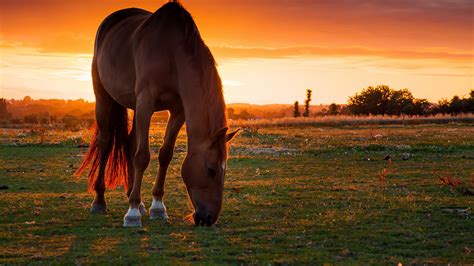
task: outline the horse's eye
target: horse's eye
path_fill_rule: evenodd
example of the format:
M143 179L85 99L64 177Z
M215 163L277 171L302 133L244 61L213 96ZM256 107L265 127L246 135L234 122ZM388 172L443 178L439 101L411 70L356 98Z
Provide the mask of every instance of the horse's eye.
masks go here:
M207 171L208 169L208 176L213 177L217 176L216 175L216 170L212 168L208 168Z

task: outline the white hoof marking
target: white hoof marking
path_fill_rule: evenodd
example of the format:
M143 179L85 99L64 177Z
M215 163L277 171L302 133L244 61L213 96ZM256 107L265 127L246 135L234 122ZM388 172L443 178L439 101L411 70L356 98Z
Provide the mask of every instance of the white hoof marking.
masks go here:
M139 210L141 215L143 216L147 214L147 211L145 206L143 202L141 202L139 206Z
M166 208L163 202L162 201L153 199L152 204L149 210L150 214L150 218L151 220L164 219L169 219Z
M141 227L142 225L141 220L141 216L140 212L138 208L132 208L130 207L127 213L124 217L124 222L123 226L126 227Z

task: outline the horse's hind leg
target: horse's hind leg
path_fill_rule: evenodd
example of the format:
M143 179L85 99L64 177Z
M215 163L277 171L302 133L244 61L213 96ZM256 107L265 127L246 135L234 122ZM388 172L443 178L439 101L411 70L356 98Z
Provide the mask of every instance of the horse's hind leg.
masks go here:
M94 189L96 193L91 209L91 213L106 213L105 187L105 171L107 162L113 145L112 130L110 126L110 121L113 105L113 100L107 95L99 95L96 87L96 118L98 130L97 141L97 145L99 156L99 172L94 184ZM94 87L102 85L94 83Z
M153 201L149 211L150 211L150 219L167 219L168 217L164 203L163 204L164 186L165 180L168 167L172 159L173 153L174 148L177 136L180 130L184 123L184 114L181 112L177 113L171 113L167 126L163 144L160 149L159 156L159 169L156 181L153 187L152 191L153 197Z

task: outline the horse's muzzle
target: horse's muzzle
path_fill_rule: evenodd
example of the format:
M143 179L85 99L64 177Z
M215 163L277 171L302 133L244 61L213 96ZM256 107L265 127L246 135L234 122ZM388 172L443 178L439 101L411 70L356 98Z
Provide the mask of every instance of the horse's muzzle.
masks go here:
M195 225L200 226L202 226L207 225L205 226L210 226L214 223L212 215L203 213L195 212L193 216L194 221Z

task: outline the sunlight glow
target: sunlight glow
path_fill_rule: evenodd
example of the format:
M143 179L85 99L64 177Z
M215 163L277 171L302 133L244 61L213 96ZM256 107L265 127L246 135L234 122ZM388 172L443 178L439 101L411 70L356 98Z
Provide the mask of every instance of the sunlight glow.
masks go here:
M223 82L225 96L228 103L241 102L265 104L274 103L291 103L296 100L303 101L305 89L310 88L314 90L314 103L345 103L348 97L365 87L380 84L388 84L398 89L409 88L416 96L436 101L444 97L450 97L454 94L463 95L473 84L472 68L470 62L446 62L441 60L399 59L391 59L376 57L317 57L269 58L216 58L219 62L219 69ZM26 95L36 98L57 98L94 100L90 70L92 56L63 53L43 53L31 48L1 48L2 62L1 69L1 97L12 98L22 98Z

